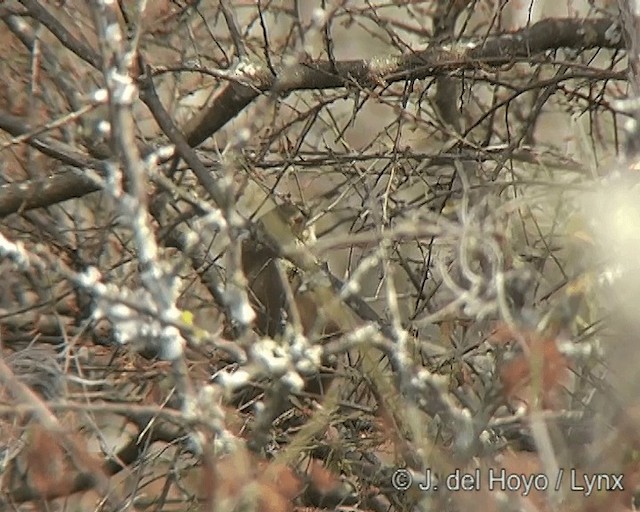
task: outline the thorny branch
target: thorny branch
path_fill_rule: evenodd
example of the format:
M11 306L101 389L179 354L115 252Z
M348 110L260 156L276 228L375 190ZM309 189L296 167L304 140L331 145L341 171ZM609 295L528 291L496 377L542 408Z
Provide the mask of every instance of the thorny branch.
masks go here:
M301 1L290 11L270 2L248 7L234 2L151 3L92 2L87 6L22 0L0 9L9 48L22 58L3 70L15 99L0 94L1 163L0 206L0 272L6 291L0 299L0 377L11 396L0 395L0 431L12 421L4 494L11 503L52 499L93 488L114 507L142 504L140 493L160 474L162 487L153 505L160 510L172 500L218 506L289 512L297 504L382 510L468 509L463 497L442 493L398 493L391 476L401 464L416 482L427 466L438 471L513 463L512 473L552 472L566 464L585 472L622 467L637 447L633 415L620 413L626 402L601 380L602 311L588 283L600 283L623 270L597 271L601 255L588 221L576 214L579 194L603 186L604 156L616 151L618 118L636 110L633 101L618 103L627 77L621 55L629 54L633 84L633 10L623 4L622 16L544 19L507 28L507 6L481 0L382 6L345 2L308 12ZM339 40L363 28L385 43L377 57L361 57ZM69 484L64 486L31 463L38 453L35 440L48 445ZM103 451L100 465L60 427L65 415ZM133 488L109 494L110 477L127 469L133 474ZM268 224L263 212L292 203L299 216ZM273 298L261 304L260 275L274 268ZM560 492L552 506L576 508L584 503ZM266 255L258 269L248 267L247 249ZM41 361L38 350L50 344L55 365ZM278 319L270 331L260 330L260 315ZM108 441L111 426L121 430L118 449ZM617 448L601 452L596 439L612 439ZM603 435L608 417L625 419ZM357 483L341 487L337 474ZM555 127L562 118L571 129Z

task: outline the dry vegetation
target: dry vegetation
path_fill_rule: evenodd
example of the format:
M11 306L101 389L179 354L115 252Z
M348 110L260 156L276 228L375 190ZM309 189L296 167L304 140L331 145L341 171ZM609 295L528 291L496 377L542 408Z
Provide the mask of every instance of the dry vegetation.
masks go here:
M636 179L640 158L640 22L635 1L457 0L61 1L0 1L0 317L0 510L291 511L295 510L600 511L635 510L640 482L640 374L637 370L640 224ZM453 490L455 471L466 474L473 490ZM502 470L509 490L489 481Z

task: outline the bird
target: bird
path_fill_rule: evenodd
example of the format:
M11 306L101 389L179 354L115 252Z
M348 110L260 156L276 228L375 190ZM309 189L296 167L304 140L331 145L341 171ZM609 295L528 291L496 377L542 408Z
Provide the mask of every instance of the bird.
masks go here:
M290 263L265 244L255 239L245 239L242 246L242 268L248 283L250 297L256 316L254 327L258 334L276 339L284 335L286 326L294 317L298 319L300 332L315 342L324 342L340 334L341 329L332 319L321 315L319 309L322 305L304 283L304 272ZM299 206L290 202L285 202L271 209L255 220L271 238L278 241L280 246L307 244L316 239L314 229L308 222L309 218L307 212ZM322 394L332 379L334 363L327 360L322 363L328 371L307 380L305 391L314 394ZM293 298L293 304L289 304L288 296Z
M242 268L248 283L252 304L256 313L255 329L258 333L273 338L282 333L284 325L284 312L287 306L286 301L287 291L278 267L282 263L283 267L287 266L275 251L263 243L253 239L243 240L242 251ZM293 242L304 243L310 239L312 235L304 226L306 221L304 212L292 203L283 203L270 210L257 219L256 223L261 225L265 232L283 245ZM293 278L296 270L290 267L286 269L287 278Z

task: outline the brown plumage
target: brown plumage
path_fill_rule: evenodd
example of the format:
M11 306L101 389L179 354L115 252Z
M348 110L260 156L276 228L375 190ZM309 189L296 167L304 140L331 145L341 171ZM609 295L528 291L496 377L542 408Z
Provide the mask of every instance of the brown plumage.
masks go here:
M243 242L242 253L242 260L243 270L247 279L253 305L257 316L255 326L259 334L268 336L273 338L281 334L284 320L284 312L287 306L285 286L278 270L278 257L271 249L254 240L247 240ZM273 236L277 232L277 224L281 223L289 227L292 234L304 243L304 225L306 220L302 211L292 204L285 203L269 211L259 218L257 222L262 224L265 229ZM279 240L280 243L289 243L293 240ZM287 277L292 277L290 270Z
M338 334L340 330L334 322L318 316L318 305L311 292L302 291L302 274L282 258L278 264L279 258L271 249L254 240L246 240L242 247L243 270L247 278L252 303L257 316L254 328L259 334L275 338L283 334L287 319L291 319L291 313L297 312L303 334L310 336L312 341L323 341ZM264 228L282 244L304 243L313 237L313 232L306 226L307 217L296 205L285 203L271 210L257 220ZM308 380L305 391L316 394L321 394L330 382L333 371L328 370L332 374L326 374ZM294 305L289 304L287 296L289 292L293 295ZM288 280L288 291L283 279ZM298 240L291 239L294 235Z

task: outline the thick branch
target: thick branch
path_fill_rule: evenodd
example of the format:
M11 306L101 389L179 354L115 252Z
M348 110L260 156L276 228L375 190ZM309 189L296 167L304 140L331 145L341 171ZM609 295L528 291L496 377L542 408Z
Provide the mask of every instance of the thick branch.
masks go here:
M201 143L232 119L262 92L285 93L297 90L326 89L352 85L363 88L405 80L421 79L454 69L470 69L483 66L502 65L547 51L562 48L581 50L592 48L622 48L623 44L615 25L610 19L548 19L539 22L530 27L511 33L490 37L485 42L472 40L429 47L425 50L397 57L387 56L368 60L362 59L333 62L325 61L298 64L281 69L275 77L266 66L252 63L237 70L234 78L222 87L212 98L209 105L186 123L184 131L190 145L195 146ZM242 79L245 83L239 83L236 79Z
M36 0L20 0L21 4L28 9L30 15L43 24L54 34L63 45L69 49L79 57L90 64L96 69L100 69L101 65L101 58L93 49L87 46L70 33L53 15Z
M92 180L78 172L69 171L60 174L52 175L42 179L0 185L0 218L18 211L49 206L69 199L81 197L99 189L98 185ZM101 172L104 166L102 162L76 151L69 146L59 141L45 137L34 137L27 139L27 143L45 154L75 168L90 168ZM32 132L31 128L23 119L0 111L0 130L4 130L15 137Z

